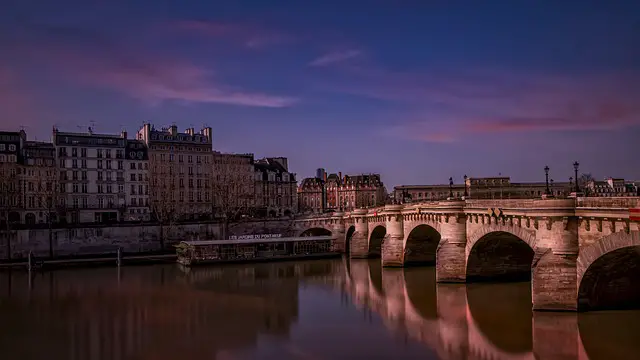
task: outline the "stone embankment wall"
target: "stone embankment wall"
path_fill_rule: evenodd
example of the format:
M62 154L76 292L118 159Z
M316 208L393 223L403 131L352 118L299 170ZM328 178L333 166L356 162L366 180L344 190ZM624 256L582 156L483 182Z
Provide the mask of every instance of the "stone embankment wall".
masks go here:
M6 231L0 231L0 261L11 259L25 258L30 251L37 257L48 257L52 248L54 256L84 256L97 253L114 252L117 247L121 247L127 253L158 251L163 249L171 249L171 245L184 240L204 240L219 239L224 224L218 223L195 223L159 226L155 224L141 225L125 225L73 227L52 229L51 243L48 229L26 229L10 231L8 237ZM255 234L282 234L282 236L290 236L294 234L293 220L279 220L251 221L229 224L228 230L229 236L235 236Z

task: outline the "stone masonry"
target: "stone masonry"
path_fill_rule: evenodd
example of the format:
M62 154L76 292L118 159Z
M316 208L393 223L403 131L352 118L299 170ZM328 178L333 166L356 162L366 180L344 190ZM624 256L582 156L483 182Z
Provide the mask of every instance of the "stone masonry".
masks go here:
M383 267L400 267L416 263L435 263L437 282L464 282L531 279L533 308L539 310L582 310L623 306L640 302L640 284L632 284L636 272L640 274L640 238L637 221L629 221L629 209L640 207L640 198L573 198L575 199L505 200L455 200L394 205L368 209L357 209L348 213L335 213L330 216L320 215L296 220L298 232L315 228L327 229L336 237L336 248L348 250L351 258L381 257ZM381 247L378 238L382 232L384 236Z

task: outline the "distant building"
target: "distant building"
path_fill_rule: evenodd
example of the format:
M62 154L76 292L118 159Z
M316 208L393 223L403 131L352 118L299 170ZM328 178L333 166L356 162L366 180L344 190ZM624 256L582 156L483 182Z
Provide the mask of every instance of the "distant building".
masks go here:
M23 206L23 192L21 188L21 181L20 176L23 159L23 150L26 139L26 135L24 131L14 132L8 132L2 131L0 134L0 225L5 225L7 222L12 223L19 223L23 221L20 210Z
M203 128L197 134L193 128L189 128L181 134L175 125L157 130L150 124L146 123L137 133L136 139L146 143L149 154L150 204L152 210L161 221L173 221L181 219L195 219L211 217L211 188L207 180L211 180L212 148L212 129L208 127Z
M296 174L289 172L288 166L288 159L283 157L274 157L256 160L254 164L255 172L255 202L256 212L258 216L278 217L283 216L290 216L298 211Z
M602 181L591 180L586 185L586 189L582 189L587 196L604 197L620 197L639 196L637 183L626 181L621 178L615 178L609 177Z
M432 201L445 200L451 196L454 198L461 198L465 196L472 199L516 199L539 198L546 193L546 182L523 182L517 183L511 182L510 177L501 177L484 177L480 178L470 177L466 179L465 183L458 183L451 186L448 184L426 185L403 185L394 187L394 200L399 203L407 202ZM568 182L554 182L552 179L549 184L549 190L552 196L561 198L566 197L573 191L574 183Z
M338 174L329 174L323 173L325 179L317 178L307 178L303 180L298 188L298 201L299 211L304 212L345 211L350 211L354 209L378 206L385 204L387 200L387 196L386 191L379 174L345 175L344 177L340 171Z

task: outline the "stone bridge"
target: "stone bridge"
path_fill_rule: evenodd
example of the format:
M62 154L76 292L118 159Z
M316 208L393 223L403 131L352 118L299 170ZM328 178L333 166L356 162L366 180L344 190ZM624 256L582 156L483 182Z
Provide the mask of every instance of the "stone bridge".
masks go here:
M457 200L385 206L371 209L358 209L348 213L336 213L297 219L296 228L301 236L330 234L337 237L335 247L350 254L351 258L381 257L382 267L394 267L421 264L435 264L437 282L456 282L532 280L532 307L537 310L587 310L628 307L640 305L640 234L637 221L630 220L629 209L640 207L640 198L573 198L569 199L496 200Z
M423 343L433 350L443 359L463 359L524 360L565 358L570 359L588 359L581 339L577 315L546 312L536 312L532 317L530 308L522 308L518 299L503 298L518 296L512 291L497 291L499 298L491 298L495 286L504 286L505 284L484 285L475 289L459 284L415 283L425 281L424 272L414 275L409 271L376 267L365 260L352 260L349 265L346 281L339 285L357 307L366 312L375 313L394 334ZM418 288L426 288L426 291L415 293Z

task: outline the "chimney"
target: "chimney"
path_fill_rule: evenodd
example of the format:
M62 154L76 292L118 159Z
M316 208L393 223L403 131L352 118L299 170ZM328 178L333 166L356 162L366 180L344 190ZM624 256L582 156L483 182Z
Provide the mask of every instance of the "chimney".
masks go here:
M174 136L176 135L178 130L177 129L177 125L173 124L169 127L170 133L173 137Z
M323 172L323 177L324 177L323 179L326 184L327 181L327 173L325 172Z
M342 182L343 181L342 174L340 171L339 174L338 174L340 182Z
M126 139L127 139L127 132L126 130L122 130L121 133L121 138Z

